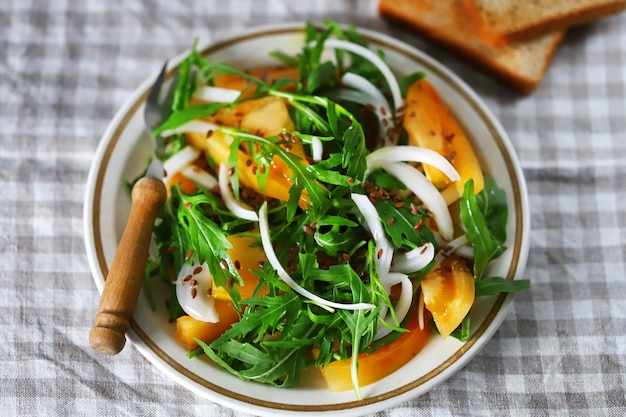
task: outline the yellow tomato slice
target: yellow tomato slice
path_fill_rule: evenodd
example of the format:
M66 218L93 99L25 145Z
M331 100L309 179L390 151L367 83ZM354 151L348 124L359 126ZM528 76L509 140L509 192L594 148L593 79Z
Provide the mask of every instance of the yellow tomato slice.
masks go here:
M432 85L424 78L410 85L406 95L406 109L403 124L412 144L434 150L448 159L458 172L461 178L456 184L458 195L462 193L465 182L469 179L474 179L474 193L480 192L484 187L484 180L481 168L470 141L458 121ZM433 184L440 189L446 188L450 184L450 180L439 170L429 165L424 165L424 171Z
M429 271L421 283L422 292L426 308L431 312L436 326L441 335L445 338L459 326L473 305L475 297L475 286L472 274L465 260L457 257L450 257L445 259L438 265Z
M237 312L230 301L220 300L215 300L215 307L219 316L219 321L215 323L204 322L197 320L190 316L181 316L176 321L176 330L175 337L186 349L191 350L199 347L194 338L197 338L207 343L209 343L214 340L231 327L232 324L239 320L239 316Z
M244 282L243 285L237 286L242 300L251 297L259 282L259 277L251 271L254 270L259 270L267 259L264 251L258 240L252 237L246 237L235 234L227 237L233 248L228 249L228 253ZM217 299L224 300L231 300L226 288L213 286L211 295ZM268 293L267 286L259 291L259 297Z
M408 331L393 342L380 348L371 354L363 353L358 356L358 376L359 386L365 386L375 382L393 373L408 362L423 348L432 332L428 324L421 331L416 308L407 325ZM331 392L345 391L353 388L351 377L351 359L332 362L324 367L320 367L321 372Z

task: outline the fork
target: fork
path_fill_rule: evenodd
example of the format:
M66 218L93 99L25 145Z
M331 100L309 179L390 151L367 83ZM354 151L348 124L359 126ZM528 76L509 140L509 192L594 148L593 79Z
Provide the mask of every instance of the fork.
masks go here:
M144 177L138 180L133 187L131 195L132 204L129 218L106 279L94 325L89 336L90 345L97 352L111 355L119 353L125 345L127 332L130 326L131 317L135 309L142 282L155 220L166 199L167 193L163 180L163 165L157 154L158 146L153 142L154 150L151 162ZM145 105L144 116L146 127L151 136L155 128L171 114L171 102L176 82L172 83L164 104L159 101L167 67L166 61L149 94Z

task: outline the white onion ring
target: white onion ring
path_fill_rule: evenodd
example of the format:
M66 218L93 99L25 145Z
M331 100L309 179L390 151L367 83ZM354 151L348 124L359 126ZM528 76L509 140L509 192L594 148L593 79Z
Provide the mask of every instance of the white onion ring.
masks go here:
M368 80L362 76L352 73L345 73L342 77L342 83L347 86L355 89L363 93L363 97L367 101L359 103L363 105L371 105L379 120L379 135L383 140L386 145L391 145L391 139L389 133L393 127L393 116L387 100L379 89Z
M218 183L217 179L212 175L210 173L195 165L191 165L182 169L182 174L187 178L196 184L205 189L210 190L214 188Z
M351 196L352 199L364 218L365 224L369 230L376 244L376 261L379 277L383 285L386 281L386 277L389 272L393 255L393 247L386 238L383 226L381 222L377 211L372 203L366 195L352 193Z
M213 278L206 262L199 266L197 262L195 261L190 264L185 262L178 273L176 283L176 295L179 302L184 311L190 316L199 321L215 323L219 321L219 315L215 307L215 299L207 294L212 285Z
M398 323L402 322L408 313L413 300L413 284L406 274L392 272L388 274L389 282L392 283L388 288L399 283L402 286L400 297L394 308L395 315ZM378 328L375 338L377 340L390 333L393 330L387 326L381 324ZM388 324L394 326L395 324L391 315L387 315L384 319Z
M322 160L323 152L323 145L321 140L315 136L314 135L311 139L312 155L312 159L316 162L318 162Z
M399 272L409 274L420 270L428 265L433 259L435 255L434 244L428 242L423 245L408 252L404 253L395 252L393 259L391 270L395 272Z
M175 134L182 133L205 133L209 131L214 131L218 130L219 126L215 124L200 120L192 120L175 128L163 131L161 134L164 138Z
M239 98L241 92L238 90L212 86L198 86L194 92L192 98L207 102L226 103L231 103Z
M398 109L403 105L403 100L398 82L388 65L375 53L369 49L360 45L347 41L336 39L326 39L323 46L336 49L343 49L353 53L359 55L368 60L378 68L388 83L392 96L395 108Z
M163 180L167 183L169 179L178 172L181 171L189 165L191 164L200 156L201 152L197 149L191 146L186 146L180 150L180 151L173 155L169 158L163 163L163 167L165 172L165 177L167 177Z
M259 219L257 213L244 203L235 199L230 187L228 172L225 164L220 164L218 174L219 183L221 196L227 208L236 216L243 219L253 221L258 221Z
M446 241L450 241L453 237L453 226L452 219L447 206L443 198L440 193L432 183L427 179L425 175L415 168L405 163L399 162L390 162L382 165L380 167L403 182L422 202L432 214L437 225L441 235Z
M373 170L391 162L398 162L405 161L416 162L430 165L438 169L452 181L458 181L461 177L454 167L447 159L437 152L430 149L416 146L394 146L380 148L371 153L366 157L367 165L367 170L366 175Z
M274 268L281 279L296 292L302 296L316 303L321 306L331 310L334 309L359 310L371 309L377 307L369 303L364 303L348 304L338 303L326 300L314 294L302 287L296 282L291 277L281 265L274 251L269 231L269 225L267 213L267 203L264 203L259 211L259 230L263 247L269 263Z

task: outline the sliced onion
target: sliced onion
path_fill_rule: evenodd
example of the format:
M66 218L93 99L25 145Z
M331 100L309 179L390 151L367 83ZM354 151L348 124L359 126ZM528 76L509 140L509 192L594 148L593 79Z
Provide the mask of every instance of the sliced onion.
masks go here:
M453 236L453 226L452 219L447 206L443 198L440 193L432 183L427 179L425 175L415 168L405 163L399 162L392 162L381 165L380 167L403 182L422 202L432 214L442 237L447 241L451 240Z
M391 147L385 147L377 149L366 157L368 173L390 162L398 162L403 161L416 162L430 165L436 168L446 175L452 181L458 181L460 176L452 164L447 159L437 152L430 149L416 146L395 146Z
M379 89L368 80L362 76L352 73L345 73L342 77L342 83L347 86L362 92L367 99L367 102L362 104L373 106L374 111L379 120L379 136L384 139L386 146L391 144L390 136L388 133L393 127L393 116L387 100Z
M192 120L172 129L163 131L161 135L165 137L180 133L205 133L209 131L213 131L218 130L219 126L215 124L200 120Z
M400 253L396 252L394 255L391 269L395 272L399 272L409 274L420 270L427 266L434 258L435 254L434 245L428 242L423 245L408 252L404 253Z
M201 153L199 150L191 146L185 146L185 147L165 161L163 165L166 174L166 178L171 178L175 174L194 162L200 155Z
M400 88L396 78L387 64L375 53L369 49L360 45L347 41L336 39L328 39L324 42L324 46L337 49L343 49L361 56L369 61L378 68L388 83L392 96L395 108L398 109L403 105L403 101Z
M394 308L394 312L398 323L403 321L410 309L413 298L413 284L406 274L392 272L388 274L390 282L394 283L391 285L401 284L402 288L400 296L398 301ZM392 329L384 325L379 325L375 338L376 340L390 333ZM388 315L384 320L390 325L395 325L392 315Z
M215 323L219 321L219 315L215 307L215 299L208 294L212 284L213 278L206 263L199 266L196 260L190 264L188 263L183 264L177 276L176 285L176 295L179 302L184 311L190 316L199 321Z
M425 325L424 314L425 304L423 296L423 294L420 287L420 289L418 307L418 316L419 330L423 330Z
M263 247L268 260L283 281L297 293L323 307L334 309L359 310L371 309L377 307L369 303L364 303L348 304L338 303L326 300L314 294L302 287L296 282L291 277L285 270L280 263L274 251L271 240L269 229L269 225L267 211L267 203L264 203L259 212L259 230Z
M227 103L231 103L239 98L241 92L237 90L211 86L198 86L194 92L192 98L207 102Z
M323 154L323 145L321 140L315 136L313 136L311 140L312 152L312 159L316 162L317 162L321 161Z
M225 164L220 164L218 174L220 190L222 198L227 208L236 216L240 218L252 221L258 221L259 219L257 213L244 203L235 199L230 187L228 172Z
M441 250L437 255L437 262L440 262L444 258L450 254L455 253L466 258L474 258L474 250L467 238L465 234L460 236L445 244Z
M342 100L350 101L364 106L371 104L371 97L361 91L346 89L341 89L331 95L334 98L338 98Z
M210 190L214 188L218 183L217 179L212 175L210 173L195 165L191 165L186 167L181 171L184 176L199 186L205 189Z
M377 211L372 203L366 195L358 194L351 194L352 199L364 218L365 224L369 230L376 244L375 252L377 257L376 261L379 277L384 286L386 283L386 277L389 272L391 263L393 256L393 248L385 236L384 229Z

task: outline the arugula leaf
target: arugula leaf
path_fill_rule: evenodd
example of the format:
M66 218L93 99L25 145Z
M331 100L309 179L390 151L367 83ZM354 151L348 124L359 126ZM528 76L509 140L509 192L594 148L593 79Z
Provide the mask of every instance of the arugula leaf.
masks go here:
M506 278L500 277L486 277L477 282L475 286L475 293L476 297L483 296L496 295L503 292L510 293L516 293L530 289L530 281L526 279L507 280Z
M469 242L473 245L475 254L473 273L475 279L480 280L487 264L495 257L502 253L504 248L501 242L496 239L489 228L484 215L481 211L474 193L474 189L473 180L469 179L465 184L460 203L460 213L462 221L466 229L466 235Z
M185 194L176 186L172 191L172 198L179 201L177 212L177 219L181 233L182 247L185 252L185 261L195 258L205 260L217 286L222 286L228 290L233 302L237 307L239 300L239 295L236 286L229 285L229 278L242 285L243 281L227 252L232 246L226 238L226 234L214 221L207 217L204 211L208 206L216 206L217 202L206 193L202 193L191 196Z
M399 84L402 96L405 97L408 89L411 85L418 81L426 76L426 72L421 71L410 74L399 80Z
M508 208L506 194L503 190L498 187L493 178L485 175L484 180L485 184L483 190L476 197L478 205L485 218L487 225L495 238L501 243L506 242L506 228L508 217Z
M319 326L310 321L299 296L292 291L280 296L266 296L247 300L249 305L241 320L235 324L219 338L209 344L199 341L198 342L208 356L237 376L245 380L267 383L285 387L292 386L298 383L301 369L305 366L307 353L314 340L312 336L316 334ZM275 335L275 340L266 340L267 335Z
M212 103L208 104L204 104L192 106L173 112L167 120L153 131L153 136L157 136L168 130L173 129L193 120L202 118L213 114L218 110L229 106L231 104L225 103Z

